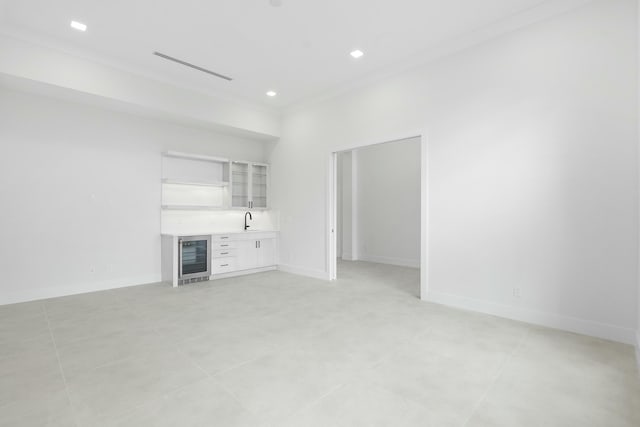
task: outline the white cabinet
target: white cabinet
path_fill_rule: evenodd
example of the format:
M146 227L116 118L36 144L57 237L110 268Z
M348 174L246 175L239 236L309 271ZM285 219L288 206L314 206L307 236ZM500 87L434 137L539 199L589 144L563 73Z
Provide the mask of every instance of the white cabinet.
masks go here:
M238 241L238 257L237 266L239 270L259 268L271 266L276 264L276 251L275 238L268 238L264 239Z
M253 270L274 267L277 265L277 232L267 231L265 232L244 232L213 235L212 240L212 272L213 276L229 273L240 274L244 272L252 272Z
M250 207L256 209L266 209L268 206L267 202L268 180L268 166L264 164L251 163L251 178Z
M231 207L235 208L256 209L268 209L269 166L267 164L238 161L231 162Z
M162 154L162 210L212 210L233 208L238 209L268 209L269 187L269 164L241 161L231 161L227 159L203 155L169 151Z
M257 267L264 267L276 264L276 239L262 239L258 240L257 257Z
M257 268L257 241L253 240L246 240L238 242L238 261L237 265L239 270L246 270L248 269Z

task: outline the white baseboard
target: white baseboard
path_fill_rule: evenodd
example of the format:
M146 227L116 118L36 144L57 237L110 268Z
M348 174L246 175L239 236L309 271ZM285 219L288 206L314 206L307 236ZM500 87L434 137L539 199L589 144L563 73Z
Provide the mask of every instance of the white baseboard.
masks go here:
M397 258L381 256L369 255L364 254L359 257L359 260L363 261L401 266L416 268L420 268L420 259L409 259Z
M155 274L153 275L142 276L131 278L125 278L89 283L61 286L56 286L44 288L25 289L17 292L6 294L0 296L0 305L10 304L52 298L80 294L139 285L161 282L161 274Z
M310 277L323 280L329 280L329 276L328 272L319 270L311 269L295 266L283 264L278 265L278 270L289 273L304 276Z
M551 313L532 310L520 307L510 306L487 301L472 299L450 294L435 292L430 292L422 300L449 306L488 314L533 324L601 338L636 346L640 345L636 336L636 331L630 328L607 324Z
M353 261L354 259L353 255L350 253L343 252L341 259L344 260L349 261Z
M258 273L276 270L278 266L270 266L268 267L264 267L246 270L243 270L226 273L218 274L214 274L211 276L211 280L214 280L226 278L242 276Z

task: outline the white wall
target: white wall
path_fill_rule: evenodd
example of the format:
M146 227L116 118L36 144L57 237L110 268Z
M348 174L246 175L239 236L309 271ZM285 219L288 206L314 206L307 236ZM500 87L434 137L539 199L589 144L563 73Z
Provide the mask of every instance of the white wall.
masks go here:
M266 161L268 144L216 134L205 130L187 127L0 88L0 140L2 147L0 158L0 195L2 202L2 220L0 224L0 270L3 276L0 286L0 304L18 301L160 280L160 204L161 152L170 149L258 161Z
M328 152L346 145L387 140L419 129L428 128L429 158L429 299L632 343L637 321L638 204L637 109L637 17L635 0L602 0L512 33L422 67L322 103L291 111L284 119L282 138L272 153L275 206L281 210L281 259L299 272L328 278L326 223ZM521 298L513 298L513 287L520 289Z
M420 267L420 205L421 201L420 184L420 138L375 145L358 149L357 192L358 259L367 261L415 267Z

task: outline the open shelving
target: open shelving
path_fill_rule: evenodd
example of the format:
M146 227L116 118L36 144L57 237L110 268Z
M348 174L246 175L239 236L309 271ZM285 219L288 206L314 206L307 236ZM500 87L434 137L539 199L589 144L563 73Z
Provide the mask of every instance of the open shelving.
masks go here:
M228 159L204 155L185 153L181 152L169 151L162 154L162 209L171 210L215 210L223 208L226 203L228 187L230 182L230 163Z
M167 179L163 179L161 183L166 184L178 185L193 186L217 187L225 187L229 185L229 182L225 181L211 182L205 182L183 181L173 180Z
M216 211L224 208L222 207L211 206L203 205L162 205L162 209L167 210L183 210L190 211L188 210L201 211Z

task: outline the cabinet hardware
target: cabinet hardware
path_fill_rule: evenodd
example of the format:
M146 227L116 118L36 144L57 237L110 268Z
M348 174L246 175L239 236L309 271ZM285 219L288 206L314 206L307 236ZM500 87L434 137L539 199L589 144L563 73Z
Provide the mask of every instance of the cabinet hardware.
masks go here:
M221 253L221 255L225 255L229 253L228 252L225 252Z
M258 248L261 248L261 241L258 241Z
M229 265L230 264L224 264L220 265L220 267L225 267Z
M226 244L222 244L219 246L223 247L227 247L230 245Z
M230 237L226 236L222 236L219 238L223 239L227 239Z

